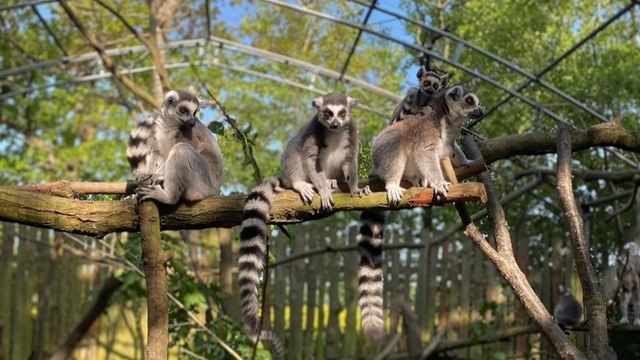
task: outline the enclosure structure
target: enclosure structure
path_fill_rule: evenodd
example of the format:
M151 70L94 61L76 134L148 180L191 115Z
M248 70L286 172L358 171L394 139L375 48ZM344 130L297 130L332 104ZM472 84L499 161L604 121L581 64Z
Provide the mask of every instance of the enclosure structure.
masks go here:
M150 3L35 1L0 6L3 22L1 135L7 157L1 161L3 185L31 184L61 180L110 181L128 179L123 153L131 125L158 105L159 94L173 87L194 87L197 93L213 95L219 107L204 114L218 134L230 167L223 194L246 190L277 167L272 159L289 128L280 118L297 119L309 116L298 94L303 90L309 99L332 90L348 91L361 99L363 167L367 171L366 143L383 127L395 103L402 98L401 81L412 84L417 63L430 63L449 71L479 95L488 111L482 122L468 123L498 190L514 206L506 212L518 266L537 295L549 314L556 300L555 286L570 283L580 299L582 291L572 264L581 262L567 234L561 218L566 211L556 202L556 155L558 124L570 124L574 185L596 269L601 271L637 237L637 215L626 211L603 225L601 219L624 205L617 201L630 197L638 167L637 100L637 72L614 60L626 57L634 64L633 50L637 50L637 4L633 2L594 3L595 21L589 21L589 8L527 8L531 18L554 17L575 10L573 32L546 35L557 47L534 42L526 33L519 34L533 49L531 53L514 44L510 54L498 33L510 33L522 9L448 2L401 3L398 9L385 2L351 1L330 5L269 1L239 5L247 14L232 13L234 7L202 1L187 5L178 1L155 1ZM539 335L541 330L553 337L552 324L525 312L534 308L513 278L499 279L499 256L489 260L492 251L464 237L452 205L429 210L393 212L386 254L388 334L385 344L369 344L360 336L354 286L353 217L347 213L289 228L293 239L274 236L267 311L271 327L285 340L288 358L333 358L365 354L400 357L428 350L465 358L477 358L494 354L549 357L557 350ZM141 305L140 256L125 235L83 238L4 223L2 255L3 282L15 284L16 292L7 292L0 305L4 327L1 344L6 358L22 358L33 351L39 358L53 353L83 314L73 310L89 310L92 299L86 289L124 290L101 326L94 325L92 347L125 357L117 344L124 330L134 334L129 356L139 358L146 339L146 323L131 315L147 313ZM183 243L164 243L174 256L169 265L169 293L183 309L171 312L172 357L225 357L224 343L234 351L247 348L237 324L233 233L224 228L238 224L241 195L224 199L209 199L193 207L164 208L159 221L168 230L223 227L214 231L168 233ZM141 225L132 200L96 203L97 197L56 182L53 191L83 198L75 201L31 195L47 186L1 189L2 220L97 236L116 231L138 231ZM276 224L314 219L312 207L292 211L285 206L273 214ZM384 204L383 193L355 205L348 201L342 211ZM133 185L116 184L119 189L93 193L130 195ZM70 309L64 297L78 292L82 305ZM62 277L74 273L99 275L83 282ZM500 231L482 222L481 232L499 238ZM570 26L550 20L543 23L556 31ZM463 18L487 19L473 28ZM293 204L297 199L291 193L281 204ZM577 269L592 280L601 276ZM490 342L518 335L512 342ZM386 23L402 24L400 33ZM79 288L62 290L67 282ZM485 39L473 34L486 29ZM539 30L529 23L530 34ZM38 35L42 43L29 42Z

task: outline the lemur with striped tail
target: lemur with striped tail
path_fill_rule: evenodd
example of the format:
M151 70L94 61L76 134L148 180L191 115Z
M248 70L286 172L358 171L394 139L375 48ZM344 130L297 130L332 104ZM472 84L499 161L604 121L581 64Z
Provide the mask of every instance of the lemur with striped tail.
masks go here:
M222 183L223 161L220 149L211 132L198 120L198 112L209 102L200 99L188 92L180 90L171 90L165 96L161 109L150 118L140 123L130 134L127 157L137 182L148 180L149 184L137 190L139 201L150 199L166 204L175 204L180 200L191 202L200 200L218 194Z
M352 109L357 103L356 99L340 93L330 93L312 100L312 105L318 111L289 141L282 155L280 178L270 178L255 187L247 197L244 207L240 234L239 271L240 296L245 327L249 336L256 337L260 330L258 291L260 276L264 267L266 243L269 233L269 213L272 207L276 194L284 189L291 189L299 193L304 202L311 203L317 189L321 199L321 210L329 212L334 204L331 193L337 186L338 182L347 181L351 195L369 195L369 187L359 188L357 169L358 137L356 125L352 118Z
M410 115L403 120L388 126L375 140L372 147L373 168L370 177L384 181L389 203L394 206L400 203L405 189L400 187L401 180L408 180L415 186L428 186L434 189L435 195L446 197L450 183L445 180L440 165L440 159L458 153L459 164L469 162L455 142L455 138L460 131L464 121L483 115L476 95L460 86L454 86L430 103L431 108L422 114ZM360 301L363 331L371 340L378 340L384 335L383 285L382 262L382 246L384 238L385 217L383 213L375 211L364 211L361 216L361 225L357 239L360 258L359 279Z

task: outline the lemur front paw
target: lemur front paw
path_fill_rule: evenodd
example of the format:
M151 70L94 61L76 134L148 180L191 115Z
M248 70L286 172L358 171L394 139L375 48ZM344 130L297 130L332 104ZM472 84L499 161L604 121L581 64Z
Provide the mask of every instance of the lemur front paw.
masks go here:
M350 191L351 198L352 197L355 195L359 195L357 196L361 197L364 195L368 195L372 192L371 191L368 185L361 189L360 189L356 187L353 191Z
M430 106L426 106L419 108L419 110L417 112L418 114L423 116L430 112L432 109L432 107Z
M139 188L137 192L138 196L138 202L140 202L157 198L156 194L162 191L162 189L160 185L148 185L141 188Z
M457 167L461 167L464 166L468 168L469 168L472 162L472 161L464 157L460 157L455 155L457 154L453 154L451 158L450 158L453 165Z
M315 192L313 188L312 184L305 182L298 182L300 183L293 184L293 186L294 190L298 192L302 198L303 202L307 203L308 204L312 202Z
M389 204L393 206L397 206L400 202L402 198L403 194L406 190L396 185L388 185L387 187L386 185L387 195Z
M338 187L337 179L327 179L327 186L331 189L337 189Z
M451 183L446 181L442 181L438 182L430 182L429 187L433 189L436 198L442 198L442 199L446 198Z
M331 210L333 205L335 205L334 200L333 202L332 196L330 191L323 191L320 193L321 201L321 210L326 211Z
M149 185L158 185L163 183L164 177L163 175L159 173L149 172L143 172L137 179L137 183L141 182L146 181L148 186Z
M624 316L620 319L619 324L628 324L629 322L628 317L626 316Z
M633 325L638 326L640 326L640 318L639 318L636 316L634 320Z

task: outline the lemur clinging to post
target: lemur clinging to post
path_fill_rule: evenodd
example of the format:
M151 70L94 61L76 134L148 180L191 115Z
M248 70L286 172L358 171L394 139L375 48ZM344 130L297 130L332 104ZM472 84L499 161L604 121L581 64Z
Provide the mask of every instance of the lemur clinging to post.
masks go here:
M175 204L181 199L187 201L197 201L218 194L222 183L223 161L219 147L211 132L201 123L197 117L201 107L207 104L206 100L201 100L191 93L180 90L172 90L166 94L161 109L150 118L142 122L131 132L127 152L127 157L137 181L149 180L149 184L137 190L139 201L153 199L166 204Z

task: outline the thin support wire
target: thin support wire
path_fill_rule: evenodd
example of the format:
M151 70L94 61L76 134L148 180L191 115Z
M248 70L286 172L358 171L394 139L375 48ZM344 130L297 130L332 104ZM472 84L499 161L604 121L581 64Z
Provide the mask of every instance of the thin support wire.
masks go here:
M533 107L540 106L544 114L555 120L575 128L575 126L562 117L558 115L528 98L506 87L487 76L479 72L464 65L446 58L441 55L430 50L422 46L415 45L395 38L391 36L359 25L346 20L340 19L330 15L288 3L278 0L262 0L262 1L294 10L350 27L360 29L365 32L372 34L384 39L417 51L421 51L430 56L465 72L503 91L516 97L527 104Z
M583 45L586 42L591 39L627 12L631 10L636 3L632 2L610 18L595 29L584 38L574 45L559 57L554 60L537 73L535 75L536 79L540 78ZM514 96L508 95L497 104L485 112L483 117L476 119L469 123L468 128L472 128L474 126L484 118L508 102ZM531 79L518 86L514 91L518 93L531 84L534 80ZM606 118L605 120L602 122L606 122Z
M353 45L343 66L340 74L339 81L343 81L342 80L346 72L351 59L354 53L358 43L362 34L362 30L359 30ZM367 12L361 26L363 26L367 24L374 7L378 0L373 0L372 4L368 8Z
M211 23L210 4L210 0L206 0L205 3L206 10L205 8L206 13L207 29L207 39L210 39L211 37Z
M39 0L41 1L36 1L24 2L17 4L15 4L0 6L0 11L3 11L32 6L54 2L57 2L57 0Z
M58 46L65 56L69 56L67 52L64 48L61 43L47 23L42 16L35 5L30 6L35 13L41 23L45 28L56 44Z
M534 75L522 69L518 66L494 54L447 31L436 28L394 12L376 6L372 6L378 11L423 28L432 32L448 38L469 48L497 62L527 78L532 82L536 82L544 88L550 91L579 108L583 110L603 122L608 121L605 117L586 105L557 88L541 80ZM361 0L349 0L365 6L370 6Z

